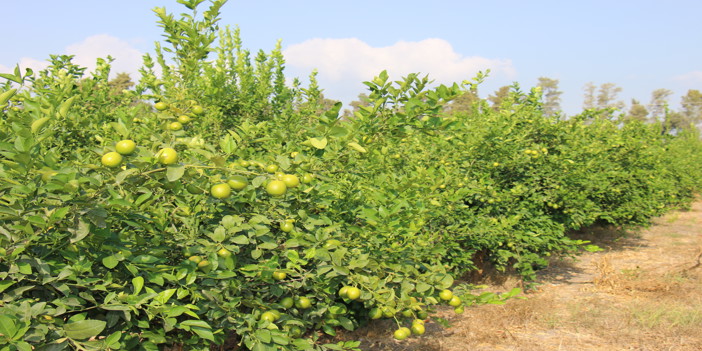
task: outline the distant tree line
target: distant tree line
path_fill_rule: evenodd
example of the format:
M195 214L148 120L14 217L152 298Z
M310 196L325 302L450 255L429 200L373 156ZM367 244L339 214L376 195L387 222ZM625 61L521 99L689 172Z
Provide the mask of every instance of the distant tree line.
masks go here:
M702 121L702 91L695 89L690 89L681 99L680 108L676 110L672 109L668 99L673 95L673 91L666 89L656 89L651 94L650 100L646 105L637 99L632 99L627 111L625 102L619 99L618 95L622 92L622 88L613 83L604 83L598 86L590 82L584 86L583 109L610 110L613 116L617 116L624 121L640 121L650 123L662 123L667 131L673 131L699 125ZM561 107L561 97L562 93L559 89L559 80L546 77L539 77L536 86L540 88L542 93L542 106L545 115L550 116L563 115ZM450 112L470 111L474 105L480 98L476 89L467 92L452 102L449 107ZM118 94L134 85L128 73L119 73L109 83L114 94ZM486 98L492 108L498 110L513 88L512 86L502 86ZM351 108L344 111L343 118L352 118L354 112L362 106L368 106L368 97L365 93L361 93L356 100L350 103ZM331 107L336 101L326 98L320 93L321 106Z
M633 98L628 109L624 101L620 100L618 96L622 92L622 88L613 83L605 83L598 86L589 81L584 87L583 109L610 110L611 116L620 118L625 122L636 120L649 123L663 123L665 131L674 131L702 124L702 91L691 88L681 99L680 108L676 110L672 109L669 100L673 92L667 89L657 89L652 92L649 103L645 104ZM562 92L558 88L559 80L546 77L539 77L536 86L540 88L542 93L542 105L544 114L549 116L564 115L560 105ZM450 104L449 108L451 112L470 111L475 102L481 99L476 91L468 91ZM498 110L513 88L512 86L502 86L486 98L492 108ZM346 110L344 115L348 118L362 106L367 106L367 94L360 94L357 100L350 103L351 110Z

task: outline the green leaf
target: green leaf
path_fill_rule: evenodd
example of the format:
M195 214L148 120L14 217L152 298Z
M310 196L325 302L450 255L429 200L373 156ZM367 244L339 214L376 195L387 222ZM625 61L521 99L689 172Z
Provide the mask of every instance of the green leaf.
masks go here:
M134 288L134 290L133 294L135 295L139 294L142 289L144 285L144 278L141 276L139 276L132 279L132 284Z
M362 153L366 153L367 151L366 149L357 143L355 142L351 142L347 145L357 151Z
M118 349L119 345L119 341L123 333L123 332L118 330L110 335L105 339L105 345L110 348L113 349Z
M93 320L87 319L85 320L68 323L63 326L64 331L67 337L78 340L82 340L97 336L105 329L106 325L106 321L97 320Z
M99 307L102 309L112 311L131 311L132 309L129 305L117 304L104 304Z
M280 345L287 345L290 343L290 339L287 337L286 336L275 333L272 334L272 339L273 343Z
M333 126L335 127L332 127L329 133L330 136L337 137L342 137L348 134L348 130L346 128L338 126Z
M278 247L278 244L274 242L265 242L258 245L258 248L265 250L270 250L274 249Z
M227 154L232 154L235 150L236 152L237 145L236 141L233 139L231 135L225 135L220 141L219 145L223 152Z
M354 330L354 326L352 321L349 319L345 317L342 316L337 318L340 323L341 326L347 330L351 331Z
M2 280L4 281L0 281L0 293L1 293L8 288L14 284L16 282L9 280Z
M18 341L15 345L19 351L32 351L33 349L33 347L28 343L24 341Z
M211 330L199 327L192 327L191 330L195 332L198 336L204 339L209 340L214 342L215 341L214 336Z
M78 96L79 95L74 95L63 102L59 108L59 109L58 113L60 117L66 117L69 109L72 107L73 103Z
M306 339L295 339L292 344L295 348L295 350L313 350L313 347L312 342Z
M27 262L17 262L17 265L19 269L19 272L25 275L29 275L32 274L32 269L31 265Z
M210 325L205 321L201 320L186 320L180 323L181 326L192 327L198 327L202 328L211 329Z
M12 96L16 93L16 89L11 89L0 94L0 107L3 107Z
M226 230L223 226L219 226L212 232L214 233L208 233L209 237L216 242L220 243L223 242L226 237Z
M16 83L21 84L21 77L19 76L7 73L0 73L0 77L12 81Z
M88 222L84 221L84 219L80 217L77 230L73 230L74 234L74 235L70 240L71 243L74 243L80 241L86 237L90 232L90 226Z
M238 236L231 238L231 242L232 242L238 245L245 245L249 243L249 239L247 236L243 235L238 235Z
M167 167L166 175L167 179L171 182L176 181L184 175L185 167L186 166L178 164L180 165L171 165Z
M335 121L338 117L338 116L343 104L340 102L336 102L329 110L324 113L324 115L330 119Z
M454 281L453 277L451 275L445 274L440 281L440 286L442 289L446 289L451 287L453 285Z
M595 252L604 251L603 249L596 245L591 244L589 245L584 246L584 249L589 252Z
M102 264L106 267L110 269L114 268L115 267L119 264L119 260L113 255L109 256L108 256L102 259Z
M0 334L1 334L9 338L14 338L17 331L17 327L15 323L14 319L7 315L2 314L0 317Z
M41 130L41 128L52 118L48 117L42 117L32 122L30 129L32 133L36 133Z
M131 175L139 172L139 169L135 168L131 168L126 170L125 170L118 173L115 177L115 183L118 185L124 182L124 181L127 177Z
M154 299L154 300L159 302L162 304L166 304L167 301L176 293L177 289L166 289L168 290L161 291Z
M141 195L135 200L134 204L137 206L141 205L144 202L150 198L153 194L151 191L149 191Z
M270 343L271 341L271 333L269 330L265 329L257 329L255 333L256 337L264 343Z
M416 290L418 293L422 293L430 289L431 289L431 285L421 281L418 281L416 285Z
M70 209L70 207L69 206L65 206L57 209L50 215L50 220L55 221L57 221L63 219L68 213Z
M258 176L251 181L252 186L254 187L258 187L265 182L268 178L269 177L263 176Z
M303 141L303 145L313 146L314 147L318 149L324 149L327 145L328 141L326 137L321 137L323 138L311 138L304 142Z

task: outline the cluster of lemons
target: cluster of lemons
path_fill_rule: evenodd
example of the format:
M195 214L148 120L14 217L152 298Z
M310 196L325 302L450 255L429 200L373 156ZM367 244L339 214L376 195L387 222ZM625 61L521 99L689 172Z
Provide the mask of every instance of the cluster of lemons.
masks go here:
M186 125L192 121L192 117L199 116L203 114L204 110L202 106L198 105L195 101L191 101L190 104L191 106L189 111L191 115L185 114L180 114L176 119L176 120L168 124L168 129L173 131L177 131L183 129L183 126ZM154 108L158 111L165 111L171 107L165 102L160 101L154 104Z
M136 143L132 140L127 139L119 141L115 146L115 151L108 152L103 155L101 161L104 166L112 168L120 166L123 161L124 156L132 154L136 149Z
M268 194L276 197L285 195L289 188L294 188L299 186L301 182L308 183L312 181L313 176L309 174L305 174L301 180L297 175L278 172L278 165L272 164L264 167L266 171L275 174L273 179L266 184L265 189ZM210 189L210 194L217 199L225 199L232 195L232 191L239 191L245 188L249 183L248 179L244 176L240 175L234 175L225 181L212 185ZM132 154L136 150L137 144L132 140L121 140L115 146L115 151L108 152L103 155L101 161L104 166L111 168L119 167L122 163L125 156ZM168 147L158 151L155 156L158 162L165 166L171 165L178 162L178 154L175 149ZM179 130L192 119L190 116L184 114L178 117L178 121L172 122L169 126L169 130ZM203 107L192 102L190 109L190 114L194 116L201 115L204 113ZM165 102L156 102L153 107L158 111L164 111L170 108Z
M425 332L425 323L424 319L427 315L421 311L416 315L420 318L415 318L412 322L410 327L406 327L402 326L394 331L393 336L396 340L403 340L413 335L423 335ZM446 288L439 293L439 298L450 306L454 307L454 313L460 314L464 312L464 308L462 300L458 296L454 295L452 291ZM408 317L413 315L410 310L408 314L402 314ZM371 316L372 319L380 318L382 316Z
M119 167L122 163L125 156L133 154L137 146L133 140L127 139L119 141L115 145L115 151L111 151L104 154L101 159L102 165L111 168ZM175 164L178 160L178 154L175 149L168 147L160 150L156 153L157 160L163 165L168 165Z

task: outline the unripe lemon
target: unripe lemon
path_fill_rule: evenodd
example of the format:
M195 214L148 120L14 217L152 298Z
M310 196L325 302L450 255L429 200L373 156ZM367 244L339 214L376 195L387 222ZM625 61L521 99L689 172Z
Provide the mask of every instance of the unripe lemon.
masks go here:
M120 154L123 155L128 155L134 152L136 148L136 143L132 140L123 140L118 142L115 146L116 151Z
M266 186L266 190L269 195L276 196L280 196L284 195L287 191L287 187L286 183L280 180L271 180Z
M273 271L273 277L274 279L279 281L285 279L287 276L288 275L284 272L279 271L275 271L274 273Z
M300 182L299 178L296 175L292 174L285 174L281 179L285 184L288 188L293 188L299 186Z
M122 163L123 158L121 154L117 152L109 152L105 154L102 157L101 161L104 166L113 168L118 166Z
M157 153L157 157L159 162L164 165L170 165L176 163L178 160L178 155L176 151L172 148L163 148Z
M217 255L220 257L225 259L231 257L232 253L229 250L225 248L222 248L217 251Z
M179 122L173 122L169 124L168 128L173 131L177 131L182 129L183 127L183 125Z
M360 288L349 286L346 292L346 297L351 300L355 300L359 298L361 294Z
M274 173L278 171L279 167L279 166L275 164L271 164L267 166L266 165L265 171L269 173Z
M290 222L285 221L280 223L280 227L281 231L288 233L292 231L294 229L294 225Z
M180 115L177 120L177 122L178 122L182 125L188 124L191 120L191 119L189 116L185 115Z
M462 302L460 298L459 297L454 295L449 301L448 304L453 307L457 307L461 305Z
M425 332L425 326L422 324L412 324L411 328L411 332L416 335L423 335Z
M213 185L210 190L211 195L216 198L220 199L224 199L229 197L231 194L232 190L230 186L226 183L218 183L220 184Z
M299 297L295 302L295 306L300 309L306 309L310 307L311 307L311 301L309 298L305 297Z
M411 335L411 331L408 329L410 328L402 327L398 329L393 333L393 337L397 340L403 340L407 338Z
M228 185L233 189L238 191L244 189L248 184L248 179L245 177L241 175L235 175L230 178L227 182Z
M196 115L201 115L205 112L204 111L203 107L199 105L196 105L192 107L192 113Z
M273 323L274 322L278 319L276 313L275 313L271 311L266 311L261 315L260 319L263 320Z
M445 301L449 301L453 298L453 294L451 291L451 290L446 289L442 291L441 291L439 295L440 298Z
M158 102L154 104L154 108L159 111L163 111L167 109L168 107L168 105L164 102Z
M287 309L291 308L294 304L294 301L292 297L286 297L282 299L280 303L283 307Z
M308 173L306 174L304 174L301 181L306 184L311 183L313 181L314 177L312 174Z

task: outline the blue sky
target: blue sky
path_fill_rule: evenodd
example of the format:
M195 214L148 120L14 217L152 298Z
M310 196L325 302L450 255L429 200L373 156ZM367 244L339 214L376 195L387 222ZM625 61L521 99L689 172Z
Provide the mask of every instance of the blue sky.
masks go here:
M413 71L427 74L438 82L448 84L472 78L478 70L491 69L492 73L480 89L483 98L502 86L517 82L525 88L535 85L539 76L559 79L563 108L569 114L578 113L582 106L584 85L589 82L596 84L613 83L622 88L619 99L629 104L633 97L648 104L652 90L663 88L674 91L669 101L673 108L679 108L680 97L690 89L702 89L702 0L636 1L622 0L558 1L474 0L454 1L390 1L230 0L222 9L221 25L240 26L244 46L254 52L260 49L270 51L282 39L289 77L306 78L314 67L319 70L319 81L327 97L349 102L365 89L362 83L386 68L395 80ZM92 69L96 57L116 56L114 71L136 72L143 53L152 52L155 41L161 40L161 32L151 8L164 5L170 12L181 12L186 9L172 0L36 0L6 1L2 2L2 27L4 32L0 57L0 71L8 71L18 63L22 66L40 68L51 54L75 54L77 63Z

